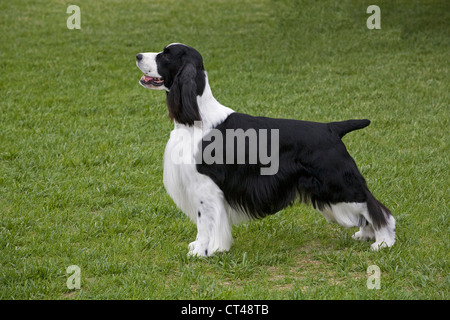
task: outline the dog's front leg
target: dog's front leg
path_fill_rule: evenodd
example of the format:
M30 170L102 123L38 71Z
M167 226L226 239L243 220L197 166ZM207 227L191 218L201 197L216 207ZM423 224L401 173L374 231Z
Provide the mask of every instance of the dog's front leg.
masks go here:
M209 256L218 251L228 251L230 248L232 243L231 226L223 204L223 200L219 198L204 198L199 201L197 216L197 228L198 232L196 240L189 244L189 251L188 255Z

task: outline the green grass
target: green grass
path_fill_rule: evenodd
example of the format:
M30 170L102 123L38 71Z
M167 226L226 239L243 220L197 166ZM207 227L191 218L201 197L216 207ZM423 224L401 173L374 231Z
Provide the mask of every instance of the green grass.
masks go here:
M95 1L3 1L0 5L1 45L0 56L0 299L450 299L449 254L449 86L450 19L448 1L376 1L381 9L381 30L366 29L368 1ZM186 257L188 243L195 239L197 229L173 203L162 186L162 154L172 126L168 117L163 93L145 90L137 84L142 73L135 67L135 53L158 50L172 42L182 42L197 48L203 55L213 91L218 101L240 112L266 116L322 121L369 117L372 126L345 137L345 141L375 195L391 209L397 220L397 242L393 248L371 253L368 242L354 242L350 236L355 231L329 224L310 207L298 204L263 220L233 228L234 245L230 251L207 259ZM81 30L66 29L67 5L76 3L81 9ZM68 290L66 268L72 264L81 267L81 290ZM367 266L376 264L381 270L381 290L367 290Z

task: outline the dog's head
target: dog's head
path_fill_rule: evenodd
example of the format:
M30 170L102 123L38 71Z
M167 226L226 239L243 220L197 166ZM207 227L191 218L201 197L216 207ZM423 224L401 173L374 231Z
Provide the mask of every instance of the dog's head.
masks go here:
M156 53L151 52L147 53L140 53L136 55L137 63L138 68L144 73L140 80L140 84L146 88L156 90L167 90L167 102L170 117L177 122L182 124L193 125L195 121L201 120L198 108L197 97L202 95L205 87L206 80L202 57L198 51L186 45L176 43L166 46L162 52Z

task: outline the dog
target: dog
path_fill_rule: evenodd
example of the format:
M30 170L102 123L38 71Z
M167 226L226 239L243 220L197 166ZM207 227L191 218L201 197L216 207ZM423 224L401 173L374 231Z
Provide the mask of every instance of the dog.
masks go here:
M326 123L296 120L256 117L236 112L218 102L213 96L201 54L193 48L178 42L167 46L161 51L136 54L137 67L144 73L139 82L144 88L165 91L169 116L175 124L164 152L164 186L175 203L197 226L197 239L189 244L189 255L200 256L211 256L216 252L229 251L233 241L231 231L233 225L274 214L298 200L311 204L330 222L335 222L345 227L359 227L353 238L359 240L376 239L370 248L376 250L394 245L395 239L395 220L389 209L374 197L341 139L346 133L369 126L370 121L365 119ZM242 142L235 146L238 139Z

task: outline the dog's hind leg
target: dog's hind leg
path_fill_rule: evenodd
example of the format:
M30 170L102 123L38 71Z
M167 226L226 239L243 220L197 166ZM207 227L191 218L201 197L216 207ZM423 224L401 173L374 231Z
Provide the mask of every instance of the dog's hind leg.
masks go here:
M391 247L395 242L395 220L390 211L390 210L379 201L367 190L367 211L365 212L365 216L367 220L371 225L374 231L375 237L375 242L371 245L371 249L376 251L384 247Z
M371 246L371 250L378 250L384 247L391 247L395 241L395 220L393 216L381 206L377 200L375 200L378 207L381 211L377 212L377 216L374 215L372 206L371 208L367 202L357 203L359 202L349 203L344 202L325 206L321 211L328 222L335 222L345 227L354 227L359 226L360 230L353 235L352 238L358 240L364 240L375 239L375 242Z
M375 251L385 247L391 247L395 242L395 220L393 216L389 215L387 218L387 222L385 226L378 228L374 228L375 237L376 241L371 245L371 249Z
M352 237L353 239L358 240L366 240L375 239L375 234L373 229L371 225L369 224L364 225L366 226L361 226L359 231L353 234Z
M366 221L366 224L360 226L360 230L354 234L353 234L352 238L356 240L366 240L375 239L375 242L371 245L371 249L376 251L384 247L391 247L395 242L395 219L390 213L386 212L382 209L381 210L382 215L384 216L384 219L381 224L379 220L378 223L374 222L374 217L370 213L366 205L364 211L363 209L362 215Z
M326 205L320 211L324 216L328 222L335 222L342 226L349 228L350 227L362 226L366 224L363 214L367 207L365 203L351 202L342 202L337 204Z

